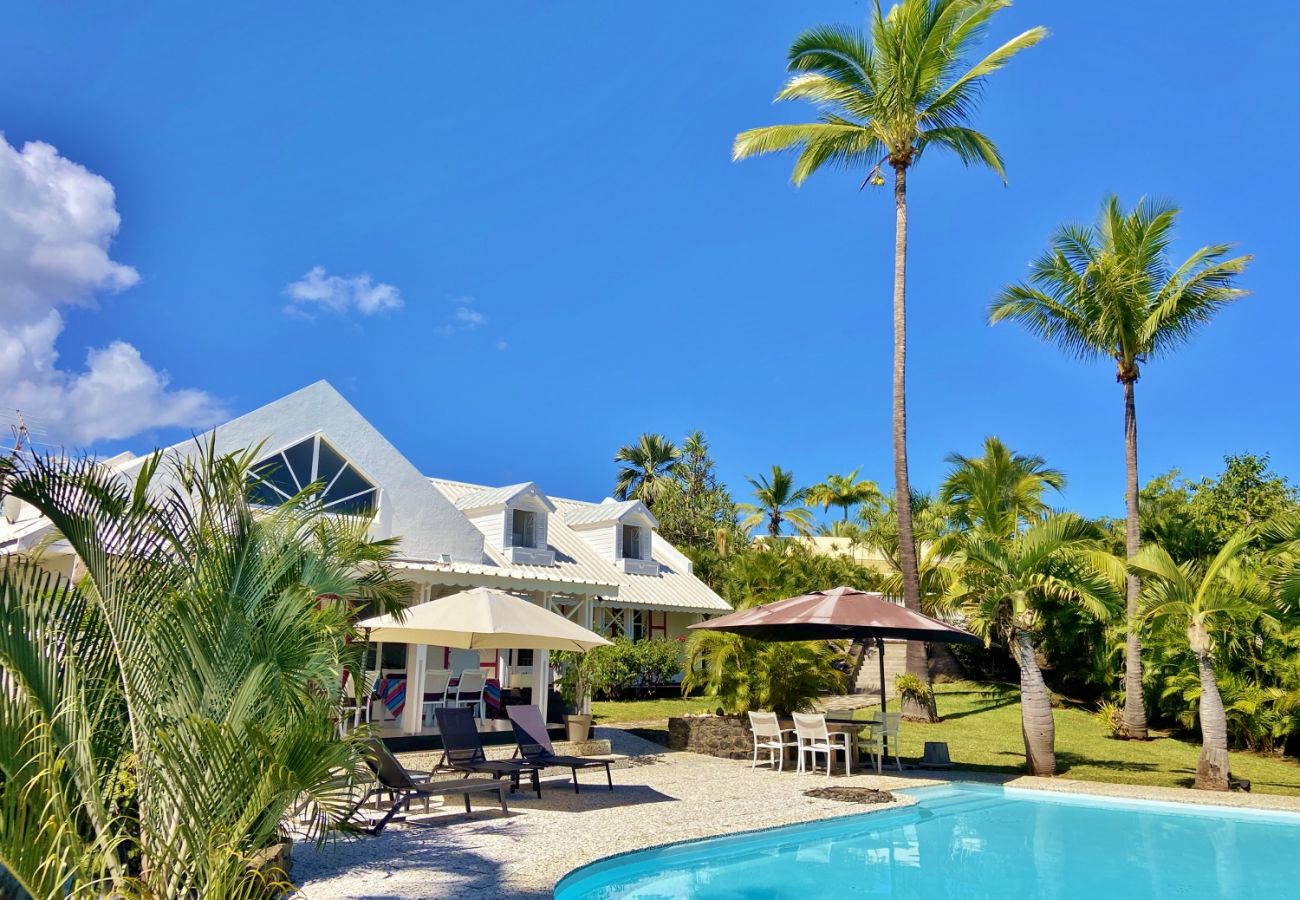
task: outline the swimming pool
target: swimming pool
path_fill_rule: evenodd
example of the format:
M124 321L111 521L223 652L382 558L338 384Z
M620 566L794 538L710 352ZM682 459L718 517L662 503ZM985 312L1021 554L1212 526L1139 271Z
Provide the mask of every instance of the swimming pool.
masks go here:
M905 791L919 801L915 806L650 849L602 860L569 873L555 888L556 900L703 898L714 900L749 898L1033 898L1224 898L1300 896L1300 814L1125 800L960 783Z

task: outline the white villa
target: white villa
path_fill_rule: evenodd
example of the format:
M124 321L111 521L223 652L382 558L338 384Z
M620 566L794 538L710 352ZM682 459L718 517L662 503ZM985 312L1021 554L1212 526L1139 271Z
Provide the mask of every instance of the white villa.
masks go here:
M690 561L657 533L655 516L639 501L593 503L547 496L534 482L495 487L424 476L328 383L320 381L215 428L199 440L214 436L219 453L261 445L265 457L258 465L265 479L255 499L272 505L315 480L326 484L322 497L326 508L342 514L373 514L372 536L401 538L398 566L417 588L413 602L422 602L480 585L521 594L608 637L680 637L689 623L732 608L693 574ZM380 649L382 669L418 673L438 667L460 672L477 665L506 688L530 686L536 676L549 681L553 674L542 658L537 673L529 651L470 651L389 644ZM75 564L69 548L49 538L50 526L35 510L8 498L0 522L0 554L27 552L39 547L48 566L71 575ZM420 703L409 703L401 723L402 732L420 732ZM141 458L127 452L102 463L129 474ZM196 441L186 441L170 449L183 454L196 452Z

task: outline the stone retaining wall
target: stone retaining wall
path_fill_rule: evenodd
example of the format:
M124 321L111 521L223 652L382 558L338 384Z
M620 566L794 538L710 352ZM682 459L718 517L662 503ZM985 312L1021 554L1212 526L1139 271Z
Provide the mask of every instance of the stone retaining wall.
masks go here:
M747 717L737 716L689 716L668 718L668 750L689 751L729 759L749 759L753 752L753 739Z

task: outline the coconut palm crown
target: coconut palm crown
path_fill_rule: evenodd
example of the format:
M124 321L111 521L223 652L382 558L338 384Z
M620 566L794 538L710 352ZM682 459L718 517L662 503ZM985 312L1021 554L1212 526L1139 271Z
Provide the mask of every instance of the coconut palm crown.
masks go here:
M648 507L653 505L658 480L669 476L682 457L673 442L658 434L644 433L636 443L623 446L616 453L614 461L621 464L617 476L615 494L620 500L639 499Z
M1170 204L1141 201L1127 213L1114 195L1105 200L1097 225L1090 227L1067 225L1058 231L1047 250L1031 265L1028 280L1005 288L990 308L990 322L1013 321L1079 359L1110 358L1116 365L1116 380L1124 386L1126 472L1126 555L1131 562L1140 548L1135 387L1143 362L1178 348L1225 305L1246 295L1235 283L1251 259L1247 255L1231 256L1229 244L1203 245L1176 267L1169 258L1178 209ZM1130 572L1126 592L1127 618L1124 731L1131 738L1146 739L1147 724L1142 685L1141 649L1136 622L1141 584L1137 572Z
M766 522L769 537L780 537L783 523L788 522L799 534L808 534L812 527L811 513L803 504L807 496L807 489L796 487L793 472L774 464L770 475L746 476L754 490L755 503L739 503L737 508L746 515L741 524L743 528L750 530Z
M953 452L945 458L951 469L940 489L940 500L951 507L955 524L970 529L980 529L992 535L1015 536L1022 524L1042 519L1050 510L1042 498L1048 490L1062 491L1066 482L1064 473L1048 466L1042 457L1014 452L995 436L985 438L983 456L968 457Z
M810 504L820 506L827 511L832 505L842 510L842 522L848 522L850 509L863 504L883 502L883 496L875 482L858 478L860 467L845 475L833 474L828 475L825 481L810 487L807 492L807 499Z

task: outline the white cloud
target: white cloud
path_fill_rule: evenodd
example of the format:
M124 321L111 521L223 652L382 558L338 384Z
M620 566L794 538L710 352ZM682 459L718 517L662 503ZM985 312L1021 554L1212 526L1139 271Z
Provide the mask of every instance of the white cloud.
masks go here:
M495 349L498 351L505 351L509 345L507 341L503 340L498 340L495 345Z
M437 334L445 336L461 332L473 331L487 323L488 319L486 315L474 308L472 298L465 297L454 301L456 305L452 315L451 321L439 326L435 330Z
M341 313L354 309L363 315L371 315L382 311L400 309L403 305L403 300L399 289L393 285L374 281L370 274L362 274L346 277L327 274L325 268L318 265L309 270L301 279L286 286L284 292L291 300L287 312L302 312L311 306L322 307L332 312Z
M148 428L171 426L206 427L223 415L215 400L200 390L170 390L168 375L151 367L133 346L120 340L87 352L84 370L61 369L55 343L65 327L61 307L92 306L97 293L122 291L140 281L135 269L110 259L109 248L120 224L113 186L104 178L59 155L55 147L39 142L26 143L19 152L0 135L0 409L19 409L46 428L52 440L88 444L100 440L125 438Z

